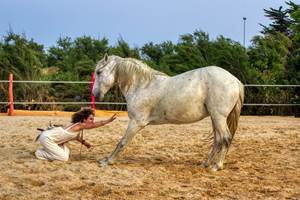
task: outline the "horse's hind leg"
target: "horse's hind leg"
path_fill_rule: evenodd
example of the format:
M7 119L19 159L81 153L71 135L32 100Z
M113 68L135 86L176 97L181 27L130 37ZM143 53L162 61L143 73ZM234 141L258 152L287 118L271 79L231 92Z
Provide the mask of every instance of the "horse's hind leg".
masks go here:
M226 121L226 117L224 116L219 115L217 116L212 116L212 121L214 133L214 143L211 151L205 164L205 166L210 166L211 164L212 170L216 171L223 168L223 163L232 139L231 134L228 128Z
M211 149L207 159L204 163L204 165L203 163L204 167L209 167L214 159L216 155L216 153L217 153L220 146L220 144L221 146L220 141L218 134L217 136L215 130L213 130L213 145Z

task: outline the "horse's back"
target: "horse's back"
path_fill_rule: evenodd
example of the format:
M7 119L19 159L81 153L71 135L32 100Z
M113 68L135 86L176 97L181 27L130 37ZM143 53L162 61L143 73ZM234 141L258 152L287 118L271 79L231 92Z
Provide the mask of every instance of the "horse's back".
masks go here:
M193 70L168 78L164 85L164 90L162 94L161 99L158 104L154 109L152 115L154 121L160 121L163 123L167 122L174 123L188 123L198 121L209 115L209 110L206 108L208 103L210 107L215 105L219 107L223 105L228 107L227 102L237 97L231 98L231 96L236 96L235 92L238 92L239 82L234 76L227 71L219 67L214 66L210 66ZM229 103L231 107L231 103Z
M207 76L208 80L219 82L220 81L225 81L225 83L234 81L235 82L239 82L239 81L236 77L226 70L222 68L215 66L207 66L209 67L200 68L198 69L200 73L205 73Z
M227 89L231 90L233 86L239 86L240 82L236 77L226 70L222 68L215 66L209 66L201 68L195 69L169 78L169 85L174 87L170 88L182 89L192 93L193 97L198 89L202 94L202 95L206 95L210 92L212 92L208 90L220 90Z

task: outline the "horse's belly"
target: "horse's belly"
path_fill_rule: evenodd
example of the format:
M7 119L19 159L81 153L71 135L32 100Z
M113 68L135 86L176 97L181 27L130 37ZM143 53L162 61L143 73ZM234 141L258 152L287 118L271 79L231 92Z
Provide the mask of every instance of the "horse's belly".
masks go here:
M170 123L177 124L190 123L198 121L208 116L208 112L205 107L204 104L200 105L189 105L189 103L184 104L186 105L180 106L170 106L162 108L158 107L152 114L150 118L151 124L157 124Z
M152 113L152 117L155 121L165 123L174 123L178 124L183 123L191 123L202 119L209 115L205 105L205 100L207 92L205 89L205 85L195 80L188 82L181 81L180 84L171 84L167 89L166 87L165 93Z

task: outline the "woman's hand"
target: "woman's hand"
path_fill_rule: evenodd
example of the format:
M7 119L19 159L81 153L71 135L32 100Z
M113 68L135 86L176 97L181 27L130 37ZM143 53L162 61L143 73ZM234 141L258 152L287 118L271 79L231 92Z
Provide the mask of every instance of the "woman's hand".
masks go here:
M117 114L114 114L114 115L110 117L110 118L106 120L102 120L97 122L91 123L81 123L82 128L80 129L90 129L95 128L106 125L107 124L113 121L117 118L117 116L116 118Z
M117 113L114 114L114 115L109 118L106 122L109 123L113 121L117 118Z

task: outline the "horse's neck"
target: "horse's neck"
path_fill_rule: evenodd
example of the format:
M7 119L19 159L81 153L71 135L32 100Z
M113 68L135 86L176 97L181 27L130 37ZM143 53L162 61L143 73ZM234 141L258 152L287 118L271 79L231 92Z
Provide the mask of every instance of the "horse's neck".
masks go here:
M121 60L116 64L117 78L118 85L122 92L125 97L131 94L135 94L137 90L144 89L148 87L154 82L158 79L163 79L167 77L168 76L164 74L154 70L147 66L147 65L137 61L130 59Z
M158 86L162 84L164 80L165 80L170 77L166 76L158 75L155 75L153 79L148 83L146 84L142 84L139 82L131 82L133 83L129 86L121 87L120 88L122 92L122 93L126 99L126 100L132 97L133 96L135 96L138 91L144 89L142 90L146 90L152 88L157 88L158 90Z
M130 96L134 95L136 92L137 91L144 87L143 85L139 84L141 82L135 81L133 82L129 85L119 85L119 87L123 95L126 99L130 98Z

